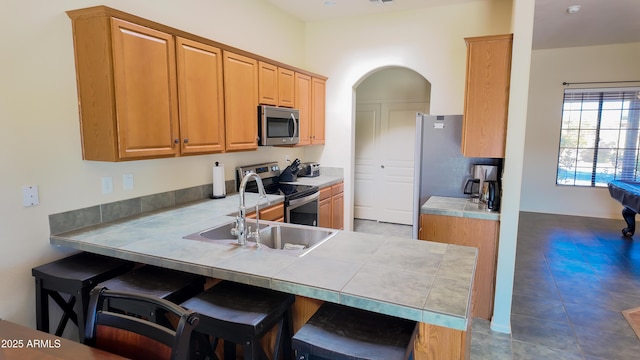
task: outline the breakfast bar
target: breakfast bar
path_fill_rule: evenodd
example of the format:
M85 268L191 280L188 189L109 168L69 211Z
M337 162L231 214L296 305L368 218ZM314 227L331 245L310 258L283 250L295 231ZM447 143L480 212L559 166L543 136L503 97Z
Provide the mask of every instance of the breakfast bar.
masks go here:
M470 350L471 292L477 257L477 249L470 247L338 230L333 236L303 256L294 256L286 252L227 243L189 239L184 237L230 221L238 203L238 194L221 199L200 201L112 222L52 235L50 239L51 244L142 263L204 275L208 277L264 287L297 295L300 304L330 302L420 322L415 348L415 359L468 359ZM267 206L267 202L256 194L246 194L246 206ZM268 195L270 206L282 201L282 196ZM294 307L294 317L307 319L311 314L295 314L304 307ZM301 326L294 321L294 330Z

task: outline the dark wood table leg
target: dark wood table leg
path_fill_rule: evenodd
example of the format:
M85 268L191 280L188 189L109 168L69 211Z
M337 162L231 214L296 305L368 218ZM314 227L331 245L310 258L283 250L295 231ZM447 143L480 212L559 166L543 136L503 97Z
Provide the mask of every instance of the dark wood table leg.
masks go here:
M622 211L622 215L627 225L627 227L621 230L624 237L632 237L635 231L635 220L636 212L628 207L624 207Z
M48 299L48 294L47 290L43 288L42 281L41 279L36 279L36 325L38 330L43 331L49 333L49 322Z

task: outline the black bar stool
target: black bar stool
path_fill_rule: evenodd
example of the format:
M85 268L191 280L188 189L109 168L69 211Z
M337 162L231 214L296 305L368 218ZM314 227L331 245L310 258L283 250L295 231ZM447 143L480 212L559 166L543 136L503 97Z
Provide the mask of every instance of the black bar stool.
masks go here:
M183 307L194 311L200 315L200 321L196 328L195 332L213 337L211 349L214 353L219 339L224 341L224 359L236 359L236 344L241 344L243 351L244 359L268 359L259 341L265 334L277 325L278 329L275 346L272 359L279 359L282 352L282 359L292 359L291 342L292 327L291 308L296 296L276 291L228 281L223 281L204 292L182 303Z
M134 264L130 262L90 253L83 252L74 255L32 268L32 274L35 278L36 290L36 321L37 329L49 333L49 303L48 299L50 296L63 311L62 316L55 332L55 336L61 336L69 320L76 324L78 328L80 342L84 342L85 322L89 300L90 292L96 284L122 274L130 270ZM61 293L70 295L69 301L65 301Z
M325 302L310 319L292 338L292 345L298 360L322 359L341 360L402 360L412 358L417 325L415 321L406 320L385 315Z
M205 282L205 277L198 275L149 265L145 265L124 274L100 283L99 286L112 290L123 292L143 294L163 299L178 304L190 298L203 291ZM162 314L157 314L154 308L142 307L139 302L128 302L124 300L113 299L109 301L109 308L136 315L147 318L157 323L161 323L162 319Z

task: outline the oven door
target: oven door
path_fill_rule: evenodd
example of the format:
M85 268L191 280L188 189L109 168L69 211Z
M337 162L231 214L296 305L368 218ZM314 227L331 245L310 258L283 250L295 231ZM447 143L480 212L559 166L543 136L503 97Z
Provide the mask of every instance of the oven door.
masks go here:
M314 226L318 226L319 198L319 192L314 193L301 198L290 200L285 203L285 222L295 224Z

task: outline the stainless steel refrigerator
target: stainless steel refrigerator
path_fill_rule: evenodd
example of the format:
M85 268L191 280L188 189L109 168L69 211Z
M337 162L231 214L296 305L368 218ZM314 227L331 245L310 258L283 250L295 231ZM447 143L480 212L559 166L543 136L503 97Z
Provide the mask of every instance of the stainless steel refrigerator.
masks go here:
M462 120L462 115L432 115L417 113L416 120L416 140L415 144L414 169L413 237L418 238L420 207L427 201L430 196L443 196L464 198L464 184L471 176L471 169L473 164L493 164L499 162L499 159L474 158L464 157L461 152Z

